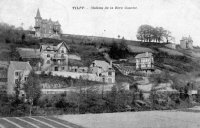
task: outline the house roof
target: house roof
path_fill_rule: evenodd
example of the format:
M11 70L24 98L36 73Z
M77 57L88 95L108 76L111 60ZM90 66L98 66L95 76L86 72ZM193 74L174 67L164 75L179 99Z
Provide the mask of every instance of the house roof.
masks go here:
M69 50L68 44L67 46L66 43L64 41L55 46L52 44L45 44L41 45L41 49L43 50L54 51L60 50L58 49L64 44L67 49Z
M39 50L40 49L36 49L24 48L18 48L18 51L21 57L24 58L40 58L40 54L41 54Z
M69 59L68 62L68 66L76 66L80 67L84 65L83 64L80 60Z
M10 61L10 66L14 66L12 67L16 70L32 70L32 68L30 64L29 63L29 62L13 61Z
M0 61L0 68L7 68L9 66L9 62L7 61Z
M147 52L145 53L139 54L134 57L136 58L145 58L152 57L152 53Z
M105 70L109 70L108 69L113 67L108 63L106 61L100 60L96 60L91 63L94 63L96 67L101 67Z
M57 45L57 51L62 45L66 45L65 46L69 51L69 47L64 41L60 43Z
M41 17L39 9L38 8L36 16L37 18L41 18Z

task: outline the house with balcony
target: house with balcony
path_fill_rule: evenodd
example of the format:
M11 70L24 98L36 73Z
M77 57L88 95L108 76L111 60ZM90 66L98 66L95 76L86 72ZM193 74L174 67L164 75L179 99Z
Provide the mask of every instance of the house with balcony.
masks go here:
M154 70L154 59L152 53L147 52L145 53L139 54L135 56L136 64L136 70L141 71L146 71L150 70L150 71Z
M58 45L46 44L41 45L40 50L42 60L43 58L43 63L39 65L41 71L49 72L54 71L67 71L68 69L68 54L69 48L64 41L58 44Z
M20 92L20 96L23 96L24 94L24 90L22 89L23 87L23 83L25 83L28 77L28 76L32 69L31 64L30 66L29 62L12 61L11 61L10 62L8 69L7 78L8 78L7 87L7 94L11 95L15 94L15 89L13 89L17 86L16 85L20 80L21 87Z

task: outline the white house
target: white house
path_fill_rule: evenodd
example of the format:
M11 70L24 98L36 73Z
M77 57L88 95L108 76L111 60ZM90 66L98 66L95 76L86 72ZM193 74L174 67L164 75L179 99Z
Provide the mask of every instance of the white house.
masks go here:
M20 79L21 81L21 85L22 83L21 87L23 87L23 83L26 81L29 74L32 69L31 64L30 66L29 62L12 61L11 61L10 62L8 69L8 79L7 90L7 94L11 95L15 93L14 87L15 88L16 84ZM22 90L20 90L20 95L22 96L24 95L24 91Z
M147 52L145 53L139 54L135 56L136 62L136 70L153 70L154 68L154 59L152 53Z
M95 62L94 60L90 66L90 69L91 73L95 74L99 77L100 77L102 82L109 83L115 83L115 71L112 67L112 62L110 62L110 64L105 61L99 60L95 60Z

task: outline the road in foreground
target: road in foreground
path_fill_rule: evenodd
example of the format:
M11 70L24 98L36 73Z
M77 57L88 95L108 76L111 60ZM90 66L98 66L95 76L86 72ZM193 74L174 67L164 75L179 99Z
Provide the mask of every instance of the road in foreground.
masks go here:
M74 115L67 115L59 116L59 118L63 119L76 124L89 128L200 128L200 113L189 112L177 111L147 111L145 112L132 112L114 113L94 114Z
M0 128L84 128L80 126L79 126L64 120L59 119L55 117L46 117L36 116L34 117L14 117L0 118Z

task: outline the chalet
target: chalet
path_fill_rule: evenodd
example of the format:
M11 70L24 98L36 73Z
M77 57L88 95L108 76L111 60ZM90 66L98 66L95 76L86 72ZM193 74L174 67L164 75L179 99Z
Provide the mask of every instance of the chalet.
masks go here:
M136 70L145 70L145 71L149 70L153 70L154 68L154 59L152 53L147 52L145 53L139 54L135 56L136 64Z
M26 81L29 74L32 69L31 64L30 66L29 62L24 62L14 61L10 61L10 63L8 69L8 79L7 90L7 94L10 94L11 95L15 93L14 89L18 81L20 80L22 85L21 86L22 89L23 87L23 83ZM22 96L24 95L24 92L21 88L20 92L21 97Z
M65 42L63 42L59 43L59 44L55 46L51 44L47 44L41 45L40 49L41 55L42 60L43 58L43 64L41 66L41 70L44 71L49 71L47 72L54 71L67 71L68 69L68 54L69 48L66 44Z

